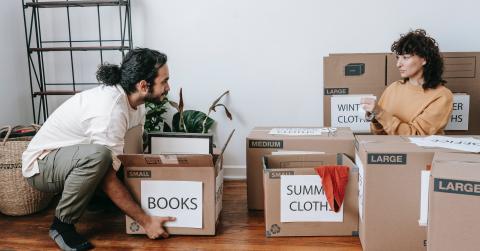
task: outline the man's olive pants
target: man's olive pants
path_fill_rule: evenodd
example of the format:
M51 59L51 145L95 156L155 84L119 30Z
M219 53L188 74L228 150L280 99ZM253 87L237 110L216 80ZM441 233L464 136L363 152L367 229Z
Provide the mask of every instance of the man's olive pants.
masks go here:
M53 151L43 158L38 160L38 164L40 173L33 176L27 179L28 183L33 187L41 191L53 193L61 193L61 198L56 209L55 214L57 218L66 223L76 223L82 215L86 208L89 202L106 173L112 165L112 160L111 151L104 146L92 144L81 144L61 148Z

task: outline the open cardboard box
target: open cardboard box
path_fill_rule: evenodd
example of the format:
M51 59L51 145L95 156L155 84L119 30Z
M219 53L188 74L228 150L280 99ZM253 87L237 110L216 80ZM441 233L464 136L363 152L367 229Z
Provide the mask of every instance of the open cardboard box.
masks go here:
M233 134L233 130L229 137L218 155L202 154L162 154L126 154L118 156L124 166L125 184L134 198L148 214L158 216L174 216L178 220L164 224L166 229L172 235L215 235L216 228L222 208L223 184L223 154ZM126 215L126 233L131 234L145 234L144 230L138 223Z
M259 210L264 210L263 169L262 160L263 156L279 151L306 151L332 153L344 153L351 158L354 159L354 135L350 128L331 128L309 127L301 127L297 128L291 127L254 127L247 137L246 142L247 184L247 193L248 209ZM325 130L321 135L316 134L302 133L292 135L270 134L271 131L276 129L280 131ZM336 130L333 132L327 132L332 129Z
M324 154L268 155L264 157L264 171L263 175L265 196L265 224L267 237L290 236L358 236L358 169L351 159L344 154ZM349 179L345 189L345 196L340 212L331 211L325 196L320 176L316 172L314 168L325 165L344 165L349 167Z

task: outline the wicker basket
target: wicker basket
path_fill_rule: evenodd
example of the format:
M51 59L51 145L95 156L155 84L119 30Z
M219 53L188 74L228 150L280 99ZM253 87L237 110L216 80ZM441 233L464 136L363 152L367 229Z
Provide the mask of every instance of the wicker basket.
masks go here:
M21 159L23 151L27 148L29 141L16 139L15 141L11 141L7 140L11 131L11 127L5 127L0 129L0 131L7 129L8 131L4 139L0 144L0 212L7 215L17 216L31 214L39 211L47 207L55 194L41 192L31 187L23 176L22 173L22 163Z

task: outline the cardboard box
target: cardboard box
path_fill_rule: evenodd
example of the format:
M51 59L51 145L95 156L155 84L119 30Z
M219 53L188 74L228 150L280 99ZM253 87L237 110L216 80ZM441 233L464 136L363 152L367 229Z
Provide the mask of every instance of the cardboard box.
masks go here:
M350 54L331 54L327 57L324 57L324 126L331 126L331 95L337 95L360 94L372 94L378 97L382 94L386 84L386 53L354 53Z
M347 88L348 93L344 94L351 94L351 88L355 91L368 91L372 87L385 87L386 53L352 53L350 54L331 54L327 57L324 57L324 88L338 88L340 87ZM364 70L352 71L354 73L349 75L349 69L353 69L358 68L359 65ZM327 95L338 95L343 93L328 93L333 90L327 90Z
M387 86L394 82L402 79L402 78L399 71L397 65L396 67L397 62L396 55L393 53L388 53L386 57L387 58L386 69L386 84Z
M297 136L279 135L274 135L268 134L274 127L255 127L247 137L246 142L247 184L247 192L248 208L255 210L264 210L263 171L262 157L276 151L283 151L287 150L294 151L308 151L332 153L344 153L353 159L354 157L354 139L353 132L348 128L338 128L335 133L330 133L326 132L321 135L312 136L312 135ZM321 128L308 128L311 129L323 129Z
M218 221L222 205L223 183L223 170L221 166L221 157L215 164L211 155L158 155L129 154L118 156L124 165L125 179L125 184L134 198L148 214L159 216L177 216L177 222L165 224L167 232L174 235L215 235L215 228ZM135 221L126 215L126 234L145 234L144 229Z
M470 95L470 107L480 107L480 52L443 52L445 66L444 73L444 77L447 82L446 86L454 93L465 93ZM469 115L468 130L464 133L472 135L476 134L480 134L480 117L476 115L474 110L470 110ZM451 132L455 134L460 132Z
M480 245L478 234L480 230L480 218L477 213L480 207L480 154L447 153L435 154L432 166L430 181L428 220L428 250L442 251L443 250L478 250Z
M216 228L222 208L223 188L223 154L233 135L233 129L221 150L214 149L214 154L192 155L173 154L163 155L141 154L127 154L118 156L124 166L124 183L134 199L148 214L158 216L174 216L178 220L164 224L166 229L172 235L215 235ZM144 230L138 223L126 215L126 233L131 234L145 234Z
M356 135L356 144L357 150L356 163L359 169L359 213L360 217L359 232L363 250L426 250L426 228L418 225L419 216L421 181L421 171L427 169L431 164L435 152L457 152L459 151L443 148L424 148L410 142L409 137L401 136Z
M352 161L345 154L305 154L303 155L268 155L264 157L264 171L263 175L265 196L265 224L267 237L290 236L358 236L358 169ZM350 173L343 203L340 211L336 213L331 211L323 191L320 177L313 168L324 165L345 165L350 167ZM303 191L300 195L295 195L299 192ZM307 187L302 190L303 185Z

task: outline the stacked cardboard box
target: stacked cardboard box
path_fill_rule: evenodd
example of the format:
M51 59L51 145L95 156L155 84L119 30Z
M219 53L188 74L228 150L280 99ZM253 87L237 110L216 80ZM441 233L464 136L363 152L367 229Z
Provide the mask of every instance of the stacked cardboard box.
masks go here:
M442 251L453 250L478 250L480 243L478 236L480 229L480 219L478 212L480 205L480 154L447 153L435 154L432 166L430 181L428 216L428 250Z
M358 235L358 169L349 157L343 154L305 154L301 155L268 155L264 157L264 171L263 175L265 196L265 224L267 237L288 236L347 236ZM325 165L343 165L349 167L349 179L345 189L345 195L342 207L339 212L332 212L327 202L321 180L314 168Z
M357 151L356 163L359 169L359 212L360 218L359 229L360 239L364 250L426 250L426 227L419 226L420 207L421 171L427 169L431 164L435 153L444 152L457 152L459 151L445 148L438 148L432 147L424 148L410 142L409 137L397 136L357 135L356 147Z
M354 53L352 54L331 54L324 58L324 125L331 126L333 122L337 126L349 127L355 124L364 127L370 123L365 121L363 117L359 115L359 105L346 103L344 104L336 102L332 107L332 96L347 95L370 94L379 98L383 92L386 86L386 53ZM332 113L337 116L342 116L341 118L332 117ZM336 112L344 112L340 115L336 115Z
M369 126L359 111L358 101L352 102L358 99L350 99L340 96L355 95L364 95L371 94L379 98L389 84L401 79L396 63L395 55L391 53L354 53L350 54L331 54L324 58L324 126L337 126L342 125L352 127L354 132L365 133ZM468 108L480 106L480 63L480 52L443 52L445 67L443 77L448 81L447 86L455 94L452 117L446 129L448 134L480 134L480 117L468 116L474 112Z
M326 132L319 135L278 135L268 134L274 127L255 127L247 137L246 142L247 184L247 192L248 208L255 210L264 210L263 167L262 160L263 156L270 154L277 151L308 151L332 153L344 153L353 159L354 155L354 139L353 132L348 128L339 128L334 132ZM323 129L321 128L310 128L313 129Z

